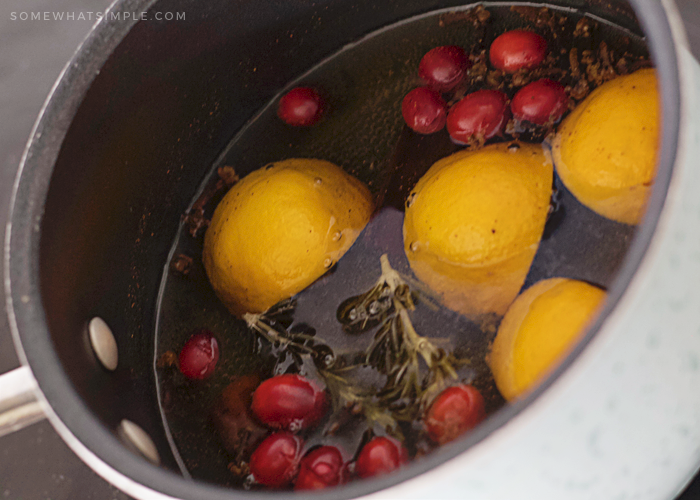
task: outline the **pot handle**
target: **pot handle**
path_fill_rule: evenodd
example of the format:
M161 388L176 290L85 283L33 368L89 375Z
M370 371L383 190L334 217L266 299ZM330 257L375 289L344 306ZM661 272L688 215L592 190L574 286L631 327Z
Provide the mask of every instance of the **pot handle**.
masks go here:
M46 418L43 409L37 398L38 386L29 367L24 366L0 375L0 437L18 430Z

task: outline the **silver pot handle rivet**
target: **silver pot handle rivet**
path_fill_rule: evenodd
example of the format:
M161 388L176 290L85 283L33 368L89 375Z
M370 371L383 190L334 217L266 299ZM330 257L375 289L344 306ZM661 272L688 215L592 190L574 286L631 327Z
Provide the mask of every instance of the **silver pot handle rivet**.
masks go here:
M156 465L160 464L160 458L156 447L150 437L141 427L129 420L125 419L121 421L118 429L118 433L123 440L134 448L143 456Z
M113 371L117 368L118 362L118 349L117 344L111 329L101 317L94 317L89 323L88 327L90 343L96 356L102 365L108 370Z

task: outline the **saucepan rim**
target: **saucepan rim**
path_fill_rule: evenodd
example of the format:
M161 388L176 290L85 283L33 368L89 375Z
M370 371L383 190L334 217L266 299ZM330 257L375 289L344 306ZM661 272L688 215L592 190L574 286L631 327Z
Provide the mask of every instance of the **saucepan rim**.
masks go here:
M113 432L103 426L78 396L53 349L42 304L39 279L39 245L43 208L52 172L64 138L85 94L102 66L137 21L113 21L106 15L93 29L64 70L41 111L23 156L14 187L4 249L6 304L12 333L21 362L30 366L39 386L49 419L68 445L99 474L134 496L153 498L185 498L193 500L221 500L239 497L282 499L290 494L228 490L216 485L188 480L175 473L155 466L136 456L122 446ZM645 219L638 230L633 243L609 294L603 313L578 346L546 382L526 398L504 408L464 439L389 476L367 481L359 481L334 490L312 495L320 499L342 499L358 497L392 486L426 472L464 452L519 416L568 368L595 337L604 333L606 318L624 295L654 237L670 183L678 146L681 120L681 88L674 32L664 7L660 2L629 0L647 37L662 91L663 127L658 174ZM145 12L158 0L118 0L109 8L113 12Z

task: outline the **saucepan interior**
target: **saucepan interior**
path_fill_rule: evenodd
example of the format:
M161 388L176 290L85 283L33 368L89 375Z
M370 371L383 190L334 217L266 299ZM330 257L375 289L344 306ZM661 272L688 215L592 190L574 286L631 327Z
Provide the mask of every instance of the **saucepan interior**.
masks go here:
M154 330L159 287L181 219L216 160L239 130L285 86L325 58L366 35L398 21L441 9L464 8L459 1L350 1L340 0L280 2L166 0L121 2L113 12L186 13L183 20L142 21L104 20L76 56L47 108L25 160L14 211L9 263L17 320L27 358L64 434L78 440L108 469L166 495L187 498L234 498L253 494L186 479L171 451L158 404L154 366ZM663 138L657 181L644 224L637 229L628 256L619 258L617 279L609 284L608 311L623 293L653 235L674 160L678 122L678 75L669 26L660 6L631 7L625 2L572 1L550 2L562 8L584 10L646 38L660 78L663 97ZM390 477L354 484L328 494L334 498L349 498L381 489L421 473L464 451L519 414L540 392L499 412L468 438ZM112 373L99 366L86 342L86 323L96 315L104 319L114 332L119 348L119 367ZM161 467L150 465L123 446L116 432L123 418L137 423L152 437L161 458Z

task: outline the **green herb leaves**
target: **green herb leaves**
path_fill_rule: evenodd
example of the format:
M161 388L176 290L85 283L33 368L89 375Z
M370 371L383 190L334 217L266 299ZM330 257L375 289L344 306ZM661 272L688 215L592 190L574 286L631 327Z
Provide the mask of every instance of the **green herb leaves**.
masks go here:
M346 333L359 335L376 329L373 340L365 350L354 357L356 364L346 364L334 354L332 349L318 337L290 327L295 304L292 299L283 302L261 314L246 314L244 318L250 328L282 351L292 355L301 366L301 356L311 356L318 374L324 381L333 401L334 412L327 428L327 433L333 433L341 421L348 418L363 415L369 426L379 424L401 438L397 423L401 421L413 421L421 418L427 407L439 392L458 378L454 366L460 362L429 339L418 335L411 320L411 314L415 309L419 296L390 264L387 255L382 255L380 260L382 273L373 288L363 294L346 299L337 309L336 316ZM368 367L375 370L385 382L381 388L358 382L361 378L353 376L356 371Z

